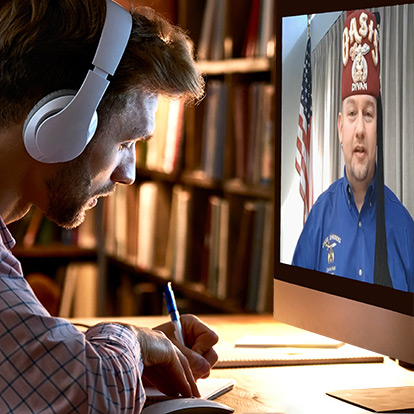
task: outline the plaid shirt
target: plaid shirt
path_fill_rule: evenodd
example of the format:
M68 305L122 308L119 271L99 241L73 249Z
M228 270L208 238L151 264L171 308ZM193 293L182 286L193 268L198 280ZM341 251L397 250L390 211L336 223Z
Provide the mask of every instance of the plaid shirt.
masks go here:
M143 407L145 396L141 380L143 366L140 356L139 344L131 331L117 324L100 324L93 327L83 334L65 319L52 317L39 302L22 275L21 265L9 250L16 243L0 217L0 414L37 413L139 413Z

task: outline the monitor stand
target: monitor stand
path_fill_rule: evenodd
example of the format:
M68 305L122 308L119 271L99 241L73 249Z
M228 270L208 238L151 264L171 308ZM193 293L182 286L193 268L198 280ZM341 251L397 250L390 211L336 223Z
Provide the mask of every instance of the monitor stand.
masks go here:
M374 388L370 389L364 389L344 390L329 392L326 394L328 395L341 400L377 413L414 413L414 386L406 386L404 387Z

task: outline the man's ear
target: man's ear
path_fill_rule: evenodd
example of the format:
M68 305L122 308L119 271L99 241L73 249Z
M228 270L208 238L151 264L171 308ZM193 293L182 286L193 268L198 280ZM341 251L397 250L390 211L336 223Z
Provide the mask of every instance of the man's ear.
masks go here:
M337 125L339 141L342 148L342 143L343 139L342 134L343 128L343 124L342 113L340 112L339 111L338 116Z

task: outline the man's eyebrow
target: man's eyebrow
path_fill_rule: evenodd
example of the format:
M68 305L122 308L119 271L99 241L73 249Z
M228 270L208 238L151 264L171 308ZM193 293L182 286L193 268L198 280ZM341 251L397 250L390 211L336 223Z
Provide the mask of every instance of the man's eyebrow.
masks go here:
M142 136L144 137L140 137L136 140L140 141L144 141L145 142L149 140L153 137L153 134L149 134L151 135Z
M351 105L354 105L356 101L351 97L352 98L348 98L345 102L345 106L349 105L347 104Z

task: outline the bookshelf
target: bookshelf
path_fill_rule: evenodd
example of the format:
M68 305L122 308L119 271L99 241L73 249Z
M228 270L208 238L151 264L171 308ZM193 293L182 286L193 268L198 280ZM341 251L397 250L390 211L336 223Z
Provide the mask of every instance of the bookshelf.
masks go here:
M260 46L251 46L265 36L260 28L261 23L256 24L257 34L253 33L252 12L255 7L258 22L263 21L262 14L271 9L273 1L267 0L197 0L174 1L176 22L187 31L196 46L197 64L206 81L206 98L197 105L186 107L180 119L171 119L181 111L165 107L163 102L153 141L137 148L137 177L135 185L114 196L114 200L106 200L104 209L105 247L108 268L107 277L113 312L126 312L122 302L132 303L141 299L134 297L134 290L148 289L148 284L153 286L152 299L162 306L162 291L167 281L172 281L182 311L199 312L270 312L272 308L273 198L274 89L275 77L273 12L264 24L269 38ZM120 222L125 231L119 233L119 225L113 223L117 207L125 205L125 200L136 200L134 209L123 209L126 215ZM174 140L174 163L165 169L167 154L168 140ZM135 253L122 251L125 244L134 247ZM249 35L239 27L249 28ZM206 14L210 14L210 21L206 21Z
M207 313L270 312L272 308L273 201L274 109L275 68L273 14L271 10L274 0L141 0L133 3L151 6L185 29L194 42L198 57L197 64L206 81L206 97L198 105L185 107L178 103L164 102L159 106L155 136L150 142L137 144L137 178L133 186L119 186L115 194L100 201L96 208L88 212L92 217L73 233L70 244L56 237L41 245L35 240L30 244L18 243L14 251L23 264L24 273L42 271L58 281L63 291L62 266L73 276L77 264L90 272L90 263L94 263L99 276L93 275L87 288L94 299L97 314L111 316L159 313L163 311L162 292L167 281L171 280L182 312Z

